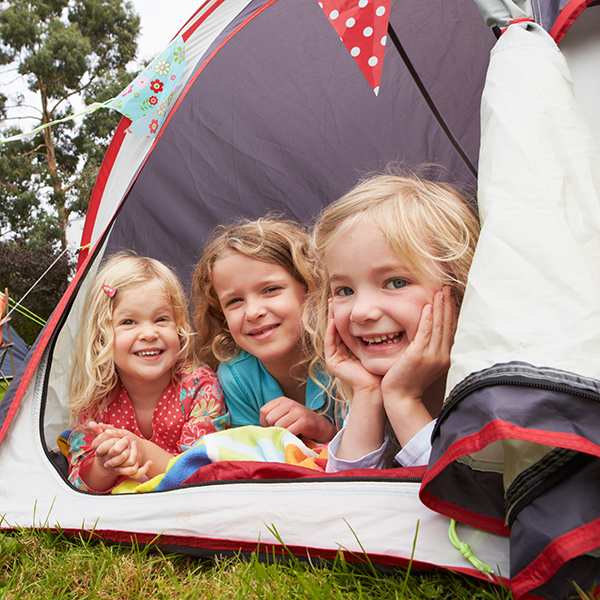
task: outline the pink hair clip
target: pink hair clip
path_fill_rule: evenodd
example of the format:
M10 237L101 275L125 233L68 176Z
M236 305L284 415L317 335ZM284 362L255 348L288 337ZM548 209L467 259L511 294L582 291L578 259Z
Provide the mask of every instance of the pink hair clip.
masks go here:
M105 293L111 298L115 296L116 290L115 288L109 285L103 285L102 288Z

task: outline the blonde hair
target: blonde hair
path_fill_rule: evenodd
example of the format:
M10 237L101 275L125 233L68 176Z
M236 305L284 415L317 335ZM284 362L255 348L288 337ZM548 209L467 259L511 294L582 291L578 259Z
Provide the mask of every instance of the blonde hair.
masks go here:
M309 236L305 229L296 222L268 217L255 220L241 220L229 225L221 225L213 230L194 273L192 283L193 319L197 333L197 352L202 361L216 370L219 362L230 360L239 354L240 350L228 329L226 320L214 288L213 277L213 269L215 262L232 254L238 253L256 260L281 266L299 283L305 288L307 295L312 294L320 287L317 270L311 254ZM312 348L309 338L305 333L302 337L303 356L312 356ZM307 358L295 366L299 369L311 359Z
M475 210L458 190L448 184L438 183L412 175L381 174L364 179L340 199L325 208L314 227L312 241L318 264L322 266L321 278L324 282L322 288L306 302L303 317L305 329L310 333L315 353L309 372L325 364L324 339L327 323L327 311L330 294L325 257L326 249L359 221L371 223L380 229L395 253L407 267L416 273L431 275L450 287L457 307L461 305L469 272L480 230L479 222ZM345 398L351 398L350 392L339 381L332 382Z
M193 340L194 335L190 322L186 295L179 279L172 270L157 260L127 252L120 252L107 260L98 273L87 295L83 310L83 315L76 344L75 358L70 377L68 407L73 417L97 418L110 403L119 379L113 359L114 330L113 315L123 293L155 281L160 286L171 303L180 344L180 351L171 376L177 380L188 370L195 367L196 361ZM115 290L112 298L105 290L106 285L109 292Z

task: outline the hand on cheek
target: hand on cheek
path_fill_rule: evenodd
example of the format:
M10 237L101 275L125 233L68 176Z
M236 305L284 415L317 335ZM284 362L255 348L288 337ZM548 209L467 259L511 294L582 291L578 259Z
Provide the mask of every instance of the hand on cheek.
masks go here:
M447 373L450 365L450 353L454 338L456 323L456 309L452 300L450 288L446 286L434 295L433 304L424 305L417 331L413 340L388 371L382 381L382 390L384 394L388 393L416 399L420 399L427 388L441 377Z
M382 386L383 401L386 413L399 442L404 447L432 418L422 400L426 390L447 373L450 363L450 352L454 338L456 318L456 312L449 288L445 288L434 295L433 305L426 305L423 309L417 332L414 339L401 356L392 366L383 379Z
M371 373L364 368L362 364L350 351L341 339L336 327L332 304L332 300L330 298L328 313L328 325L324 342L324 346L326 362L326 367L331 374L352 387L355 391L371 389L378 389L381 383L381 378Z

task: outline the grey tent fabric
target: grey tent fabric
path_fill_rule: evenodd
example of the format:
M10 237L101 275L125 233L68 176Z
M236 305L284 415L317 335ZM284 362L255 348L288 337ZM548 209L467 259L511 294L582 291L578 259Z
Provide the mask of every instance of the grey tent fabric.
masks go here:
M9 332L8 328L10 327L10 341L12 344L12 356L8 352L2 364L1 369L2 374L8 378L12 378L17 372L21 364L29 352L29 348L27 345L10 324L2 328L2 344L9 344Z
M420 1L393 2L390 22L410 62L408 66L388 38L380 94L376 96L316 3L280 0L267 7L256 20L247 18L234 36L220 45L241 24L234 22L213 45L220 49L208 61L201 61L193 86L188 88L132 186L110 235L108 252L130 247L166 261L186 280L207 232L216 223L240 216L257 217L273 211L309 223L322 207L350 189L359 177L395 161L409 169L427 162L441 165L439 176L474 189L476 178L432 112L433 104L470 164L476 168L479 137L478 119L479 99L489 51L495 40L470 1L435 2L425 13ZM260 11L264 0L253 0L241 17ZM411 70L415 72L428 94L426 99ZM140 212L144 212L144 228L136 226Z

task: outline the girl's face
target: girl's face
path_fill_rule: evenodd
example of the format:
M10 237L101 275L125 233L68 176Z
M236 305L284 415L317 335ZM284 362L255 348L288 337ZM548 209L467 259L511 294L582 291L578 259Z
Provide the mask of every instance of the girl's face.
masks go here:
M172 378L172 369L176 362L180 348L180 344L172 304L162 288L157 282L150 282L139 287L124 291L113 312L114 341L113 352L113 359L124 387L129 390L136 386L152 383L165 389Z
M434 293L442 289L442 282L430 275L414 275L397 257L381 230L374 224L363 222L355 225L337 238L326 251L325 256L332 296L332 310L336 328L343 342L369 372L383 376L415 337L424 306L433 302Z
M258 358L270 373L288 371L300 358L299 342L302 334L301 318L303 305L305 298L305 289L285 268L279 265L257 260L233 251L233 253L216 261L213 266L213 285L233 339L238 346Z

